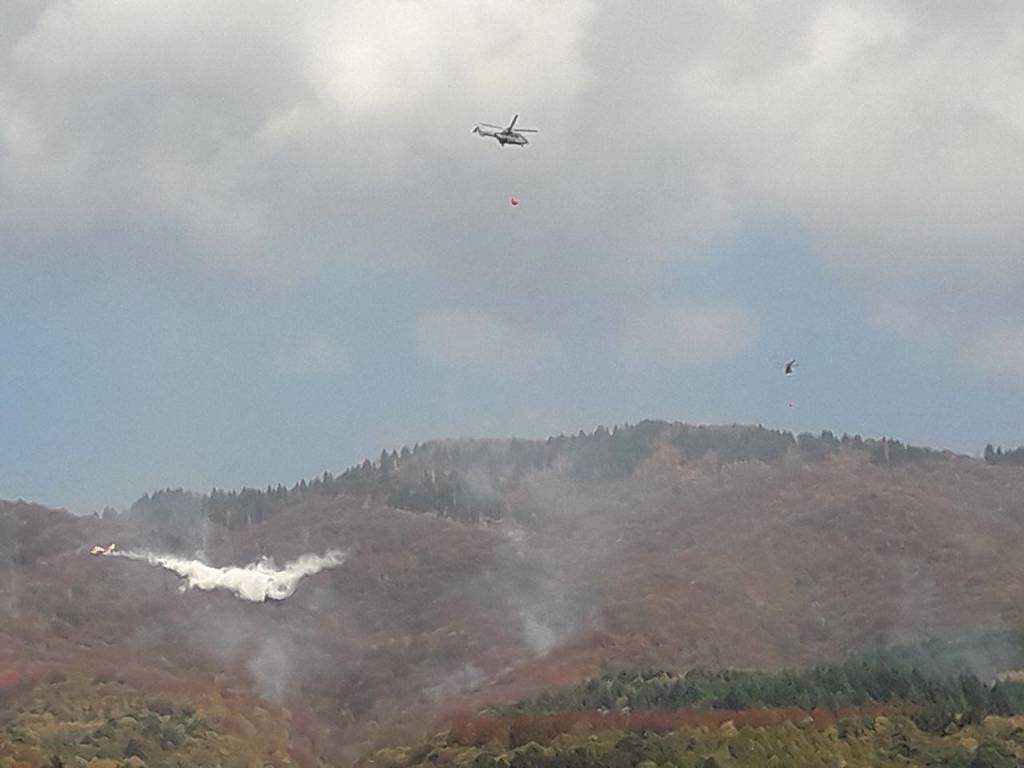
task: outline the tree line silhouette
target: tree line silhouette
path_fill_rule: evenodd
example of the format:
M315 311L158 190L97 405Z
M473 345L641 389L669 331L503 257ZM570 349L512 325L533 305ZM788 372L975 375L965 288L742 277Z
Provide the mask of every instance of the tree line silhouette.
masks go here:
M1009 449L1005 450L1001 447L995 448L991 443L985 446L984 455L984 459L986 463L1000 465L1024 466L1024 446L1013 449Z
M876 704L912 704L913 720L923 730L940 733L952 724L979 723L988 715L1012 716L1024 714L1024 682L1005 678L986 682L970 671L963 653L971 648L934 639L924 644L874 651L854 657L840 664L822 665L803 670L760 671L692 669L680 674L659 670L620 670L587 680L574 687L493 710L500 716L547 715L568 712L607 711L743 710L793 708L805 711L825 709L833 712ZM1024 664L1024 637L1014 635L1001 638L1002 651L1010 656L1003 663ZM977 639L975 650L982 648L987 637Z
M745 461L778 462L792 451L805 462L820 462L846 448L865 451L872 462L883 467L951 458L953 454L905 444L889 438L865 439L858 435L837 437L830 431L798 434L756 426L701 426L645 420L639 424L596 428L592 433L564 434L544 440L455 440L435 441L383 452L375 462L368 459L335 476L330 471L287 488L282 485L227 491L215 488L206 496L170 489L143 496L131 507L131 513L156 518L170 516L202 516L231 530L259 523L308 496L365 496L392 507L432 513L468 522L503 518L509 513L505 493L516 488L527 473L548 470L575 481L606 482L626 478L661 446L672 446L684 462L712 461L720 465ZM1006 454L991 453L1012 464Z

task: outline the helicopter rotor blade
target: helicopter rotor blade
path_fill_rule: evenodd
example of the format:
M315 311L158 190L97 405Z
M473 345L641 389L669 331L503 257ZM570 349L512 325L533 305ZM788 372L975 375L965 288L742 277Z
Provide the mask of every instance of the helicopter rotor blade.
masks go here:
M504 130L505 129L501 126L485 123L479 123L479 125L483 126L500 130Z
M512 120L510 124L506 130L511 131L514 127L517 120L518 120L519 114L517 113Z
M516 129L517 134L518 133L531 132L538 132L539 129L527 129L520 128Z

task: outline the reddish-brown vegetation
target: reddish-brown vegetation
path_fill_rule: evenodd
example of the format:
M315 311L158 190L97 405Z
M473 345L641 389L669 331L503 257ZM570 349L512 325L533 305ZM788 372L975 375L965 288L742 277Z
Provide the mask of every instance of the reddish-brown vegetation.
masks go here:
M176 532L143 519L81 519L26 504L0 504L0 669L64 669L92 677L102 673L149 691L260 699L299 713L287 724L295 747L309 753L352 756L390 729L424 730L442 707L509 701L575 682L610 666L734 666L767 668L833 659L877 642L965 627L1001 627L1016 621L1024 595L1024 469L958 457L894 466L877 465L865 452L843 448L818 461L794 452L770 463L721 461L713 452L693 461L666 444L631 470L614 476L575 476L551 465L525 471L492 489L522 521L469 525L431 515L394 510L363 498L306 496L261 523L234 531L212 523L193 535L213 563L246 563L266 554L282 562L309 551L342 548L350 553L345 566L310 578L284 603L250 605L223 593L178 592L176 576L144 564L86 554L91 545L115 541L123 548L166 547ZM465 739L478 742L513 727L467 720Z

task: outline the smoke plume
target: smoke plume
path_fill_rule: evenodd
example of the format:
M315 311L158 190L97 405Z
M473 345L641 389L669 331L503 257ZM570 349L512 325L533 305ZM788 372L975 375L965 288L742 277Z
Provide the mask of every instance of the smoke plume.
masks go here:
M322 570L339 566L346 560L346 554L338 550L331 550L324 555L306 554L293 561L286 563L282 569L277 569L272 559L264 558L243 567L236 566L214 567L197 560L168 555L160 555L152 553L115 552L111 555L141 561L170 570L186 580L181 589L194 588L207 591L217 589L226 589L240 599L252 602L263 602L268 599L283 600L292 595L302 577L315 574Z

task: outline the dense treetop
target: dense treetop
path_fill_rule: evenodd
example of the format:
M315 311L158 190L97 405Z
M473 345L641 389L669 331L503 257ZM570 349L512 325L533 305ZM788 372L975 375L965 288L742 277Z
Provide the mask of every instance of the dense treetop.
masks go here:
M920 645L897 647L858 655L841 664L822 665L803 670L761 671L692 669L680 674L658 670L621 670L587 680L578 686L499 709L500 714L549 714L568 711L620 710L675 710L687 708L741 710L760 708L840 709L871 704L904 703L927 709L927 717L965 715L979 719L988 714L1009 715L1024 714L1024 683L1011 680L983 680L973 671L983 657L993 670L995 665L1014 668L1024 665L1024 636L1013 633L975 637L956 642L934 639Z
M766 429L760 426L701 426L645 420L639 424L597 428L591 433L565 434L542 441L511 439L467 439L435 441L390 451L383 450L376 461L367 460L336 475L329 472L287 488L281 486L227 492L217 488L202 496L179 490L168 490L141 497L130 512L156 519L175 515L204 516L213 522L233 529L260 522L307 496L367 496L393 507L416 511L426 511L473 523L485 518L500 519L510 514L504 493L515 489L526 474L539 471L553 472L579 482L605 482L625 478L663 446L674 450L682 462L711 461L718 465L750 461L775 463L792 454L805 462L821 462L844 448L864 452L874 463L885 466L949 460L954 454L904 444L895 439L863 439L860 435L838 437L826 430L817 435Z

